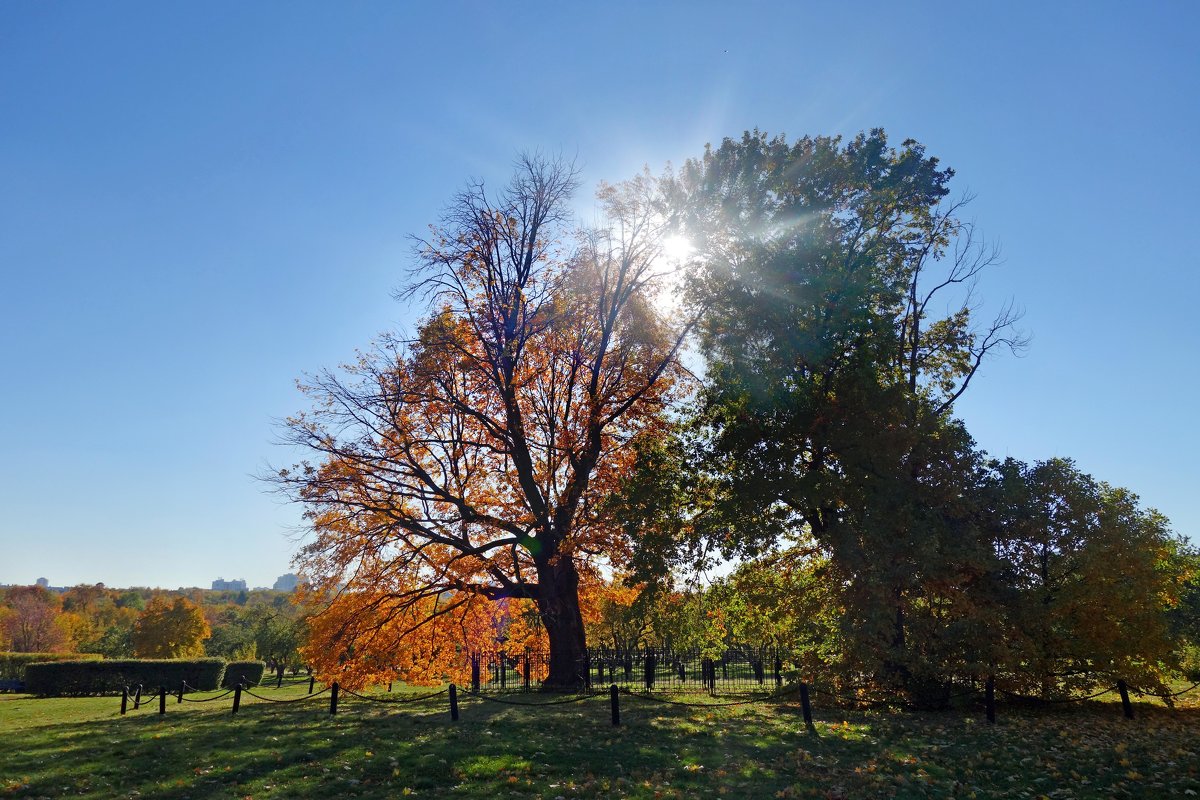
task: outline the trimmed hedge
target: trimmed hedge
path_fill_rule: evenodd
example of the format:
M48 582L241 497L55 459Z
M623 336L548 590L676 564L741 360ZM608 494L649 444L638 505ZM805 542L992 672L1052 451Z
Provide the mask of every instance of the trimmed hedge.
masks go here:
M123 687L141 685L148 691L163 685L170 691L176 691L184 680L194 689L211 690L219 688L227 664L220 658L198 659L129 659L94 661L69 661L27 665L25 672L26 692L43 696L80 696L118 693Z
M103 658L101 654L78 653L36 653L14 652L0 652L0 680L24 680L24 671L27 664L61 661L72 661L99 660Z
M232 661L227 664L222 684L222 688L232 688L240 683L255 687L262 682L266 666L264 661Z

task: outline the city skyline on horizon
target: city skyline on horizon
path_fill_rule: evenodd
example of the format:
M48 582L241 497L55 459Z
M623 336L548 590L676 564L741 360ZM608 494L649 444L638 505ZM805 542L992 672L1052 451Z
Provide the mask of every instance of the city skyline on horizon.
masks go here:
M229 579L219 576L209 582L209 588L199 585L171 587L144 584L114 585L102 580L98 581L83 581L67 583L60 585L53 584L48 577L41 576L27 583L14 582L0 583L0 587L6 588L37 585L52 590L64 590L79 586L102 586L109 589L144 589L170 591L200 590L209 591L291 591L299 582L299 576L291 572L278 575L271 586L255 585L243 578ZM242 589L215 587L217 583L246 584ZM278 588L281 583L290 583L289 588Z

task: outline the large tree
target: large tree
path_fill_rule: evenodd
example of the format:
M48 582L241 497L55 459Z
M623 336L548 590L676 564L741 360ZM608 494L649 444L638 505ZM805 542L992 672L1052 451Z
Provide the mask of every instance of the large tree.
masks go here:
M550 686L578 686L586 643L578 590L605 564L620 565L630 549L621 529L606 518L601 500L613 490L639 438L656 435L678 383L677 351L687 326L670 326L652 300L666 270L657 183L646 176L599 193L606 223L581 235L571 230L567 203L577 183L573 168L559 161L524 157L507 187L494 196L477 183L460 193L418 249L419 263L408 297L426 300L430 309L412 338L386 337L342 374L325 372L308 383L315 409L287 422L290 441L316 452L316 462L278 473L279 484L306 505L314 536L298 560L329 608L313 622L314 637L307 652L325 670L359 682L399 674L412 678L435 677L421 668L462 649L492 646L506 638L513 614L483 642L478 621L495 619L493 604L533 604L548 641Z
M910 637L918 617L925 628L940 607L967 604L966 593L989 568L990 553L971 504L984 466L980 454L950 413L988 355L1000 348L1021 347L1010 306L981 326L975 316L974 281L997 257L961 218L962 203L948 200L951 172L911 140L894 149L878 129L851 139L806 137L793 142L755 132L725 142L684 166L672 185L673 199L703 265L692 288L695 297L709 309L700 337L708 368L699 421L708 437L698 466L719 486L719 502L705 513L705 526L726 550L750 555L779 546L815 547L829 559L830 574L845 586L846 621L867 663L904 678L933 655Z

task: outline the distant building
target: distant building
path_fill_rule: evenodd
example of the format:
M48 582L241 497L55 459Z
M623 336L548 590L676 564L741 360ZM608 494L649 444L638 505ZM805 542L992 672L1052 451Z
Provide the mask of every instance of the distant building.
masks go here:
M245 579L240 579L227 581L222 578L212 581L211 588L214 591L244 591L248 588Z
M47 589L49 588L49 582L47 578L43 577L39 577L36 581L36 585L42 588Z
M289 573L278 577L274 584L273 590L291 592L298 586L299 580L298 575Z

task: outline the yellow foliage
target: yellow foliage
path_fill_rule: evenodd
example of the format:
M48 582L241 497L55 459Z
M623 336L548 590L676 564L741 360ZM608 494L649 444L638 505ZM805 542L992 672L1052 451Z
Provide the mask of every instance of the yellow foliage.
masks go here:
M160 595L152 598L146 608L138 617L134 624L132 638L135 654L142 658L186 658L203 656L203 641L211 636L211 629L200 607L185 598L179 597L172 599Z

